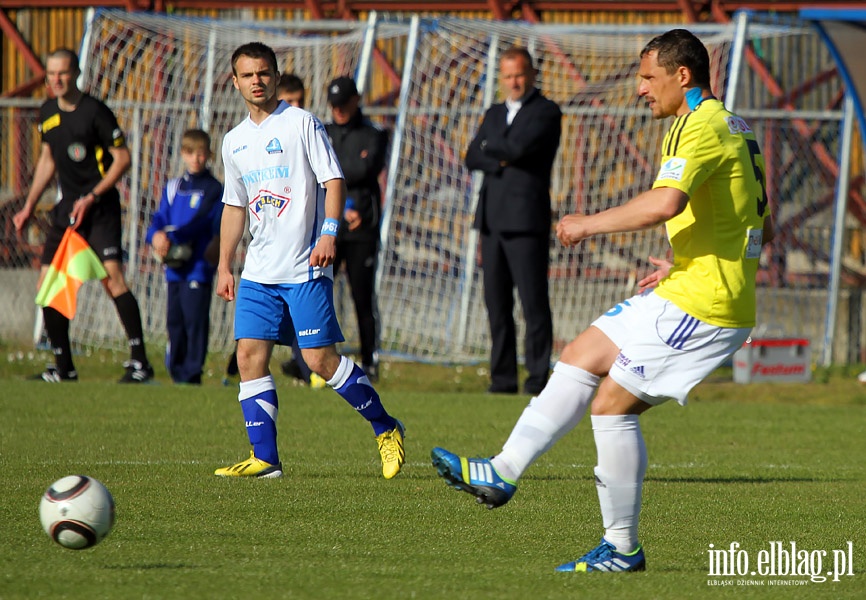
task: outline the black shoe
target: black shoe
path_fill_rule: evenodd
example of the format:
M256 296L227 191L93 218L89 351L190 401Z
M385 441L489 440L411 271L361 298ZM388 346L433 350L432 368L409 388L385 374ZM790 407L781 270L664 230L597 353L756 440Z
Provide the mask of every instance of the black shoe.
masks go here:
M308 379L304 377L299 365L293 357L292 359L281 363L281 370L283 374L289 377L292 377L306 383L310 383Z
M531 384L527 382L523 387L523 394L537 396L541 393L545 386L544 384L540 385L535 384Z
M492 385L487 389L487 394L517 394L517 387Z
M378 364L371 365L362 366L362 368L369 381L374 384L378 382L379 378L379 373Z
M60 372L55 365L46 365L46 370L43 372L29 377L28 379L34 381L42 381L51 383L70 382L78 382L78 377L77 372L74 370L64 373Z
M226 370L226 376L231 377L237 376L239 372L238 368L237 357L237 353L235 350L232 354L227 365Z
M125 374L118 380L118 383L146 383L154 379L154 370L150 364L145 365L138 361L134 360L123 362L123 366L126 370Z

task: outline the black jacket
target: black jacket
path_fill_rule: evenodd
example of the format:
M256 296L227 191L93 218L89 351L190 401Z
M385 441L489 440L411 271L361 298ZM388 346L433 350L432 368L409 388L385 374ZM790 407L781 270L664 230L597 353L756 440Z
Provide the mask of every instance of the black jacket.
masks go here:
M350 232L346 223L342 223L338 236L339 240L363 240L378 239L381 216L381 191L378 179L385 164L388 141L388 134L365 118L360 109L345 126L328 122L326 129L344 174L347 188L347 207L352 207L360 213L362 222L359 228Z
M507 108L504 103L494 104L487 111L478 132L468 147L465 162L469 169L483 171L484 177L475 218L475 228L485 231L549 234L551 227L551 211L550 188L552 166L560 143L562 114L557 104L545 97L536 89L526 99L511 124L507 125Z

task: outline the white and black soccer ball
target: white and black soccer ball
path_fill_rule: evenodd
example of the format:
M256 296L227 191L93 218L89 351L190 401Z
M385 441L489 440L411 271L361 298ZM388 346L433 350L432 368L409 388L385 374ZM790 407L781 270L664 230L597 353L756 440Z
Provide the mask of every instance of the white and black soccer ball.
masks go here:
M61 546L71 549L84 549L94 546L107 536L113 526L115 519L115 505L110 493L102 483L91 477L80 475L70 475L55 481L42 496L39 510L42 527L49 537Z

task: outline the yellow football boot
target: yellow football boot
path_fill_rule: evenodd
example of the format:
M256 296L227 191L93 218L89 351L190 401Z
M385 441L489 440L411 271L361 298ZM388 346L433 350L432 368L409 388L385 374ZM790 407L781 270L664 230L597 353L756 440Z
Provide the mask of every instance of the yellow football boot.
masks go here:
M244 477L277 478L282 477L282 467L281 463L274 465L263 461L255 457L254 453L251 449L249 458L243 461L233 465L216 469L214 473L216 476L227 477Z
M394 429L385 432L381 434L376 438L382 462L383 475L385 479L391 479L399 473L405 461L404 443L403 445L405 429L402 423L398 420Z

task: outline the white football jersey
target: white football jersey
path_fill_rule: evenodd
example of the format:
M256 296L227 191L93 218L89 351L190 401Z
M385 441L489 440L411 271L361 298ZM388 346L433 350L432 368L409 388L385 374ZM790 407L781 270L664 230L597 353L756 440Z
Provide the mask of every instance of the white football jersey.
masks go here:
M340 165L322 123L310 113L281 102L275 112L257 125L248 117L225 135L222 146L225 180L223 203L233 206L247 207L251 239L242 273L243 279L266 284L302 283L323 276L333 279L333 267L310 267L310 254L318 239L325 216L325 189L320 185L329 180L344 178Z

